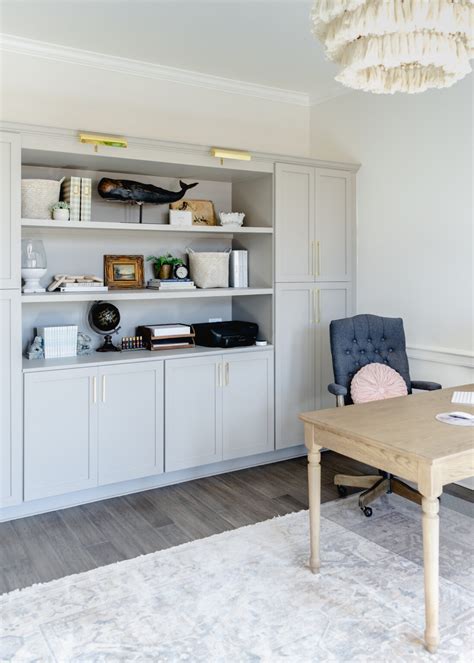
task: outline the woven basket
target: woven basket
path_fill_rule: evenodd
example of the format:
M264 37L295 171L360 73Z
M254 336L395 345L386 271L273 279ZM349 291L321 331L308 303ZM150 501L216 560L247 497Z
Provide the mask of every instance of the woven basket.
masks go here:
M196 286L200 288L217 288L221 287L226 288L229 286L229 251L221 252L196 252L191 249L186 249L189 256L190 275Z
M54 180L38 179L22 179L21 184L21 189L22 199L21 210L22 218L39 219L51 219L51 207L59 201L61 183L63 182L64 178L58 181Z

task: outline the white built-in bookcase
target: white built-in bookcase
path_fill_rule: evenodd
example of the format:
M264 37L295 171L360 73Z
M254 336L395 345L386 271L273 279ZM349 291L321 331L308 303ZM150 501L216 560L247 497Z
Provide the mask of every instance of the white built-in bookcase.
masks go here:
M330 405L325 386L332 380L328 330L330 319L351 314L354 310L355 222L355 165L253 152L251 161L220 161L210 155L210 147L131 138L127 150L80 144L76 131L6 123L1 126L0 151L0 521L8 519L299 455L303 452L300 411ZM173 292L145 290L111 290L105 293L59 293L21 294L20 237L41 238L49 261L44 286L58 273L103 273L103 255L159 255L169 252L183 257L187 247L197 250L247 249L249 253L249 287ZM255 321L259 326L259 336L269 343L264 347L224 349L197 347L190 350L144 351L33 361L22 356L39 325L74 324L93 337L96 348L102 340L89 329L87 318L93 300L114 301L121 313L120 336L134 335L136 325L177 322L196 323L211 319ZM97 182L103 177L134 179L177 191L180 180L200 183L187 197L214 201L215 211L240 211L246 214L243 228L233 231L220 227L172 228L168 223L168 206L145 205L140 226L137 207L103 201L97 193ZM92 220L87 223L20 218L20 185L22 177L58 179L70 175L93 178ZM150 264L145 262L145 279L152 277Z

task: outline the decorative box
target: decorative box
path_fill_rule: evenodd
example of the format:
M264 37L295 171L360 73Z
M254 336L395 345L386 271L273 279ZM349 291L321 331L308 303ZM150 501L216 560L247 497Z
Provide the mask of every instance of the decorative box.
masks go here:
M179 226L192 226L193 222L193 216L192 211L178 210L169 210L169 219L170 225Z

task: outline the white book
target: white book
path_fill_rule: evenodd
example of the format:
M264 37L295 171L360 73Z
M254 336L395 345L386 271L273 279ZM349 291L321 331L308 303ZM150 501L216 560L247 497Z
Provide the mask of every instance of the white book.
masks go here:
M81 188L81 178L79 177L73 176L65 178L62 185L61 192L62 200L70 204L70 221L80 221L80 210Z
M81 187L80 210L80 221L91 222L91 194L92 182L91 178L81 177Z
M158 326L150 325L146 326L152 331L152 336L156 337L160 337L176 335L177 336L186 335L191 333L191 329L188 325L174 324L166 324L162 325L156 325Z
M59 288L60 292L70 292L74 293L87 292L104 292L108 291L108 286L92 286L82 285L78 287L62 286Z

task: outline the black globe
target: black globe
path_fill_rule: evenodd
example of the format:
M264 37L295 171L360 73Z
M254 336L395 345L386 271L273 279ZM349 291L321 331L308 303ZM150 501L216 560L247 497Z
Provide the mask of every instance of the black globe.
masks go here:
M120 323L120 313L116 306L107 302L95 302L92 306L89 312L89 324L94 331L100 334L109 334L117 329Z

